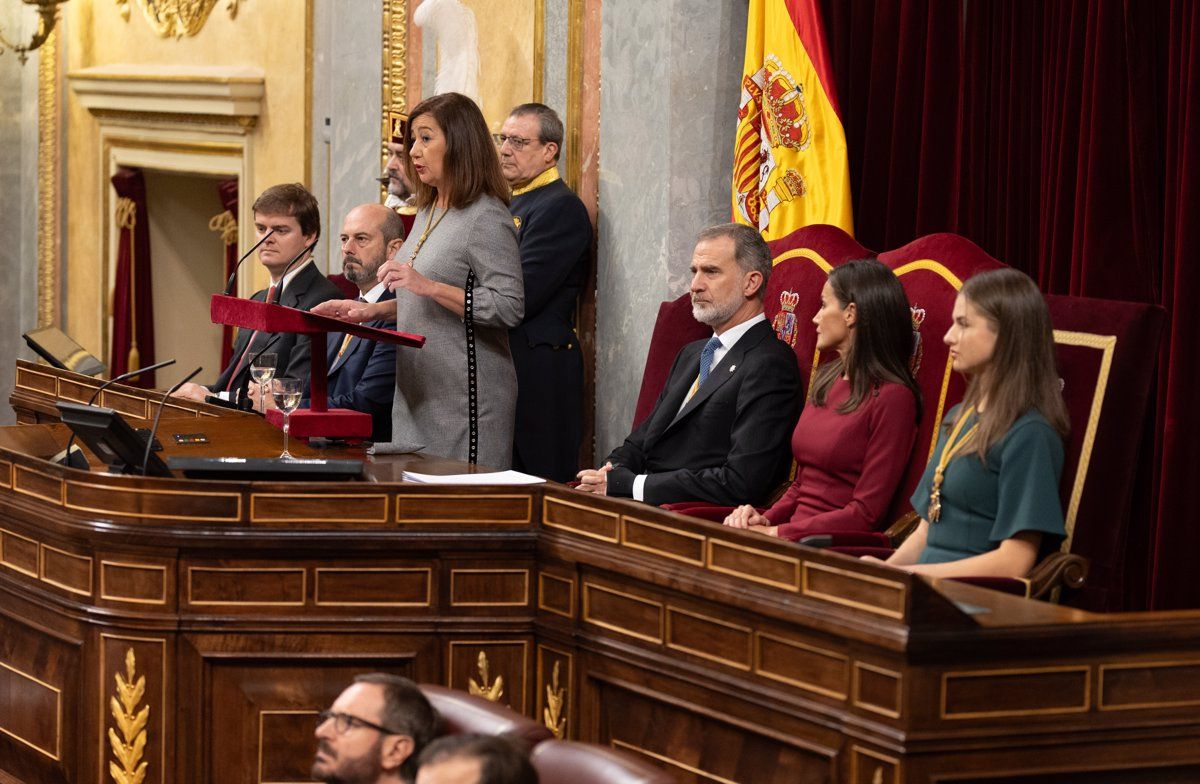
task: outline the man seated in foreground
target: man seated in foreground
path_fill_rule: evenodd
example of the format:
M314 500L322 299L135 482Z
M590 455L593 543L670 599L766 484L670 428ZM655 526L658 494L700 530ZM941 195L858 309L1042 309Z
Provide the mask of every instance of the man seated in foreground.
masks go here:
M320 236L320 213L316 198L299 183L274 185L261 194L252 206L256 241L270 233L257 252L260 263L268 270L271 282L269 288L256 292L250 299L306 310L324 301L341 297L341 291L321 273L314 261L310 247ZM210 394L235 403L244 395L250 380L250 366L260 352L273 353L276 357L276 378L290 377L308 381L310 369L310 341L308 336L291 333L270 333L241 328L234 343L231 362L226 366L213 384L206 386L190 382L183 385L173 396L203 402Z
M311 772L313 780L332 784L413 784L417 756L433 737L437 719L432 707L415 683L404 677L381 673L356 676L354 683L340 694L329 710L320 714L316 730L317 750Z
M328 408L348 409L370 414L372 418L372 441L387 442L391 437L391 410L395 387L395 345L339 333L328 333L326 346L328 371L327 394ZM376 279L377 269L399 249L403 241L403 227L400 216L385 205L367 203L354 208L346 216L340 237L344 276L360 289L359 301L371 303L394 299L396 295ZM364 327L394 327L394 322L378 320L365 322ZM249 394L257 409L261 406L258 387L252 384ZM301 407L309 407L311 390L306 386ZM265 408L274 408L273 398L268 392L265 402Z
M440 738L422 752L416 779L417 784L537 784L537 774L524 751L502 736L492 736L465 734Z
M789 463L789 437L801 409L800 379L794 352L777 338L763 313L763 299L772 264L770 250L754 228L733 223L710 227L700 233L691 264L693 316L714 329L714 337L689 344L681 350L651 414L609 456L604 467L579 472L580 490L613 496L631 497L654 505L692 500L724 505L762 503L786 475Z

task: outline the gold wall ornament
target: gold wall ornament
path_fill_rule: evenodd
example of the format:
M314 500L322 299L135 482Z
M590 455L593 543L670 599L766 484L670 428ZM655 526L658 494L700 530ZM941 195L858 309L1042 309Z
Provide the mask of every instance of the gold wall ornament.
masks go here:
M136 242L136 226L137 204L129 197L119 197L116 203L115 218L118 230L128 230L130 255L129 276L129 307L130 329L130 346L127 357L128 368L138 368L141 363L137 337ZM136 376L131 380L140 378Z
M161 38L172 37L179 39L185 36L194 36L202 29L218 0L114 0L119 12L126 21L130 19L131 2L136 2L150 26ZM231 19L235 19L242 0L226 0L225 9Z
M58 275L61 237L59 226L61 195L59 148L59 78L58 33L52 33L39 51L38 94L38 294L38 324L43 327L58 324Z
M115 784L142 784L146 778L147 764L143 759L147 738L147 726L150 713L149 705L136 711L145 694L145 676L135 677L136 662L133 648L128 648L125 657L125 677L119 672L115 673L116 695L110 700L110 709L117 728L109 728L108 737L116 761L110 761L109 772ZM118 738L117 729L122 734Z
M555 661L553 669L551 683L546 685L546 705L543 715L544 724L553 734L557 739L562 740L565 736L565 731L567 720L563 715L566 692L566 688L560 686L560 661Z
M485 652L481 650L478 655L477 666L480 678L478 682L473 678L469 678L469 693L474 696L480 696L492 702L497 702L503 697L503 677L498 675L493 683L489 683L489 663Z
M390 141L391 129L390 114L395 113L407 113L407 90L408 86L407 55L408 0L383 0L382 31L382 97L381 168L385 168L389 155L386 144ZM386 199L386 184L381 184L381 200Z
M236 219L230 210L225 211L211 218L208 224L209 230L214 232L220 234L222 242L225 246L236 245L238 238L238 225Z

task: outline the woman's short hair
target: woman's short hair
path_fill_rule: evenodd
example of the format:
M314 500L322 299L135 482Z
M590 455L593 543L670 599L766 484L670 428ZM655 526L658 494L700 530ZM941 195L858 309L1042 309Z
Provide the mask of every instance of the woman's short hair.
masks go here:
M511 197L509 186L502 174L495 146L482 113L473 100L461 94L452 92L433 96L419 103L410 113L408 148L411 153L405 157L406 172L414 188L417 206L424 208L434 204L440 195L437 189L423 183L417 175L411 155L418 118L427 114L436 122L447 142L443 162L443 186L450 207L461 208L473 203L482 195L490 195L508 204Z
M1030 276L1015 269L1005 268L980 273L967 280L959 294L981 314L997 337L992 357L985 368L970 379L962 411L986 398L986 408L979 416L979 429L969 445L983 460L989 448L1002 438L1017 419L1032 409L1037 409L1064 439L1069 431L1069 419L1062 396L1052 326L1044 297Z
M818 406L823 406L828 392L836 379L848 374L851 388L850 396L838 408L839 413L848 413L855 410L881 383L890 382L906 385L915 395L918 420L922 411L920 391L910 369L914 342L910 305L902 285L891 270L875 257L846 262L832 269L827 280L842 309L854 303L856 311L853 340L844 356L822 365L816 372L811 383L810 399Z

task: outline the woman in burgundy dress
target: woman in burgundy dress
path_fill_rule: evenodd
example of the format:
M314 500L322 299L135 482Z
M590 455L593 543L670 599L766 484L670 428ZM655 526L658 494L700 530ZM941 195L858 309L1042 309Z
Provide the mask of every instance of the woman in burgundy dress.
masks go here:
M890 269L874 258L849 262L832 270L821 294L821 305L813 319L817 329L817 347L821 352L835 351L839 357L820 366L813 375L808 402L793 433L792 445L797 477L784 495L765 512L743 504L727 516L723 524L792 540L817 532L853 532L873 530L889 505L910 457L921 409L918 388L909 368L913 342L910 309L904 290Z

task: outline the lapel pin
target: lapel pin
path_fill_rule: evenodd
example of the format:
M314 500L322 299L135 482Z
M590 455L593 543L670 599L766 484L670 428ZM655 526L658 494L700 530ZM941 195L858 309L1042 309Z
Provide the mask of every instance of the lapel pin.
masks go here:
M730 374L731 373L735 370L737 366L735 365L731 365L729 369Z

